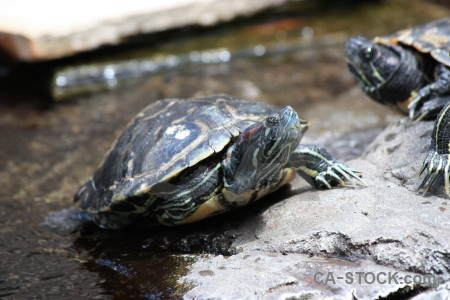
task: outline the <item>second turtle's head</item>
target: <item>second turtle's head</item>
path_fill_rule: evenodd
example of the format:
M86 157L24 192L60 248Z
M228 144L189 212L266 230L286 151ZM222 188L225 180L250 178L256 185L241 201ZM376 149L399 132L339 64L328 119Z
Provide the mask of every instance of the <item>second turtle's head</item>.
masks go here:
M286 167L292 153L298 145L304 133L308 127L308 121L300 119L292 107L288 106L277 113L270 115L260 122L254 124L247 128L239 137L235 143L228 151L227 156L224 162L225 178L227 188L236 193L240 193L251 190L260 190L277 181L280 175L281 170Z
M348 39L345 49L345 54L349 70L354 76L357 82L367 95L377 102L387 105L394 105L403 111L407 112L407 103L411 96L412 92L417 91L423 86L425 79L424 73L422 67L413 51L397 45L375 43L363 37L356 37Z
M378 92L390 79L398 68L401 62L401 56L395 47L378 45L370 41L363 37L356 37L349 39L346 45L345 52L348 67L350 71L354 76L357 82L366 93L379 102L384 103L384 100L378 98Z

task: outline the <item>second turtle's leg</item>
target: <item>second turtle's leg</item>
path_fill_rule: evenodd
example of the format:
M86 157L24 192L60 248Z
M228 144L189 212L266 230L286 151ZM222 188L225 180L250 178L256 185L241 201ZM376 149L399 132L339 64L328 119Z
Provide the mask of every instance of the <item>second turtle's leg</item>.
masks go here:
M450 69L443 65L438 65L436 69L436 81L424 86L416 95L409 105L409 110L410 118L417 120L420 120L436 116L450 100Z
M353 169L344 163L334 157L323 148L312 145L299 145L294 151L289 162L289 165L295 168L300 176L301 176L311 184L317 188L327 187L328 188L339 185L347 185L356 186L355 179L364 185L366 184L361 179L361 173Z
M432 135L430 148L419 175L420 176L426 169L427 173L418 189L424 189L424 195L433 184L438 175L444 174L445 184L445 190L448 195L450 195L450 183L449 172L450 164L449 160L450 150L450 102L441 111L435 123Z

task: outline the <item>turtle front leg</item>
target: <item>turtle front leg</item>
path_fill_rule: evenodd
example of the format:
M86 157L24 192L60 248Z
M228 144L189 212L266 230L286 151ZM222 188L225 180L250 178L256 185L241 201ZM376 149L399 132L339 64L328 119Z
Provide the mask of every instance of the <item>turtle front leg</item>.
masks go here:
M412 100L408 106L410 119L419 120L435 116L450 100L450 69L442 65L439 65L436 72L437 76L437 80L423 87Z
M427 173L418 189L419 190L423 189L425 194L431 187L438 176L443 174L445 182L445 192L450 195L450 176L449 172L450 164L449 160L450 150L450 102L441 111L435 123L432 135L430 149L421 169L419 173L419 177L427 169Z
M360 178L362 177L360 172L351 168L346 164L340 161L334 157L323 148L312 145L299 145L292 154L289 163L289 165L295 168L298 174L306 180L312 185L317 188L322 188L324 187L331 188L338 185L356 187L356 180L364 186L367 184Z

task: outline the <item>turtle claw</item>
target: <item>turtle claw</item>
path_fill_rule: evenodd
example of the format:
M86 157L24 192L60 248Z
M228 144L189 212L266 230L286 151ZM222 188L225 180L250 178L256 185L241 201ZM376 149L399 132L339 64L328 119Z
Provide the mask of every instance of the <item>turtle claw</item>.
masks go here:
M409 113L409 117L414 120L420 121L429 117L434 117L441 111L443 107L447 105L449 100L449 92L448 87L450 83L450 71L446 68L442 66L438 80L423 87L419 91L414 97L408 106Z
M335 162L330 164L326 170L319 173L315 178L316 182L319 182L325 185L329 189L333 186L339 185L344 186L349 186L355 188L357 187L357 182L361 183L364 187L368 185L361 179L362 174L358 171L351 168L345 164L341 162Z
M423 104L421 103L427 100L425 96L430 94L430 87L428 86L424 88L412 99L408 106L409 114L410 119L419 121L426 117L427 113L421 109L419 110L420 112L416 111L419 105L419 104Z
M317 175L315 179L317 180L315 181L319 181L323 184L329 189L333 188L332 187L325 178L322 174L318 174L320 175Z
M450 196L450 182L449 173L450 163L448 160L448 155L441 155L433 151L430 151L425 160L421 169L419 173L419 178L427 169L427 172L422 182L418 188L418 192L423 190L423 195L425 195L433 185L435 181L440 175L444 175L445 189L446 194Z
M339 177L336 173L332 172L329 172L329 175L335 179L339 184L345 186L345 181L342 180L341 177Z
M431 93L432 87L427 86L420 91L427 90L423 93L420 93L412 100L408 106L409 112L409 117L414 120L419 121L433 117L437 115L448 102L448 97L437 97L430 99L430 95L425 93L428 91Z

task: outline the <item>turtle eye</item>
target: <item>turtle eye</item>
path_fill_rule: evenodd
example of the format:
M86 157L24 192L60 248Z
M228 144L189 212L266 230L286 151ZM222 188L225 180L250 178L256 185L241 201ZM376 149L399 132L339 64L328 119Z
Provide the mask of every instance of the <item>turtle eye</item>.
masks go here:
M266 122L269 127L273 127L278 125L279 124L279 120L275 117L268 117L266 121Z
M367 62L372 60L375 57L376 53L376 49L373 47L366 47L360 51L359 56L360 56L362 60L367 61Z
M269 140L273 141L277 139L278 137L278 131L277 129L273 129L273 131L272 129L268 137L269 139Z

